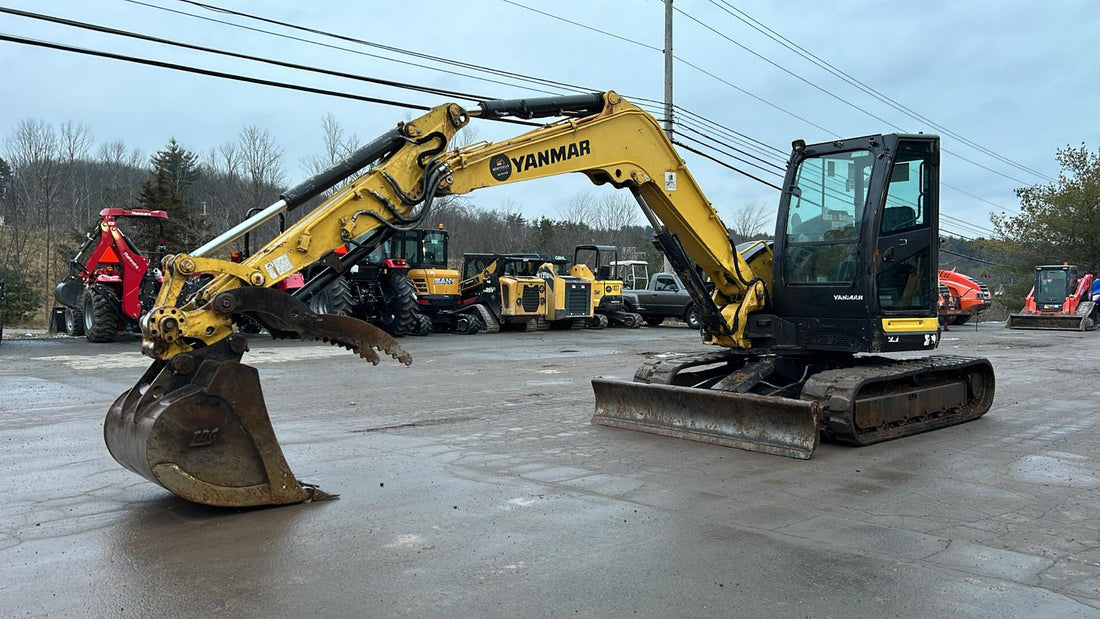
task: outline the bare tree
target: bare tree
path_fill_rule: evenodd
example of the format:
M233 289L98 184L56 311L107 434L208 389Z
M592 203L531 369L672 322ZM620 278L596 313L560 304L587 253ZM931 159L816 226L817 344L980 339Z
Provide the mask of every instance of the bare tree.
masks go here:
M310 174L317 174L346 158L359 147L358 139L355 134L346 135L342 126L333 114L325 114L322 118L321 125L322 131L323 153L319 155L314 155L302 160L303 168ZM354 178L349 178L340 182L324 194L325 197L331 195L349 183Z
M268 131L250 125L241 130L238 142L243 174L250 184L249 208L266 206L267 202L271 197L270 188L282 184L284 175L281 159L283 151L275 142Z
M68 221L70 227L77 222L82 222L90 218L92 210L89 172L89 168L86 164L93 139L87 126L68 121L60 125L60 150L64 168L63 183L68 209L72 216Z
M730 223L730 229L736 241L740 242L752 239L765 232L764 227L770 216L770 209L761 202L750 202L735 210Z
M575 195L569 203L557 209L560 217L563 222L567 222L590 225L596 217L598 211L596 202L591 193L585 192L580 192Z
M54 215L57 210L58 192L60 181L60 144L53 126L42 121L26 119L17 124L14 132L5 142L6 158L14 172L6 207L5 220L10 228L11 237L3 261L8 267L28 271L44 268L42 301L47 305L52 291L53 270L51 266ZM28 247L34 238L43 239L46 260L42 260L42 254Z
M137 189L140 185L139 177L145 174L137 172L145 158L137 148L128 148L122 141L112 141L100 145L96 156L102 172L99 179L99 193L98 208L133 204L137 198ZM93 215L97 211L93 208Z
M606 194L596 202L594 209L594 217L591 223L594 228L615 232L621 231L625 227L636 225L639 208L630 195L624 195L620 192Z

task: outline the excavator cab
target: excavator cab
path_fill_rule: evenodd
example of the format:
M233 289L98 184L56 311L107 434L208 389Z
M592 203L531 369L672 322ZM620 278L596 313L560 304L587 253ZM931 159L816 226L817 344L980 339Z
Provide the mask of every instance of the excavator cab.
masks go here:
M984 359L933 357L910 361L856 355L862 353L933 350L939 341L937 278L939 142L935 135L878 135L814 145L794 142L780 203L772 259L769 303L760 311L749 314L744 332L752 347L652 359L636 372L633 382L594 378L596 401L594 423L798 458L809 458L822 438L861 446L972 420L986 413L993 399L994 379L991 365ZM750 267L767 251L758 245L736 250ZM704 316L704 332L713 328L714 316Z
M934 349L938 339L937 302L938 139L933 136L886 135L866 137L809 146L796 141L781 199L774 250L771 316L757 316L749 331L777 351L789 349L855 353Z

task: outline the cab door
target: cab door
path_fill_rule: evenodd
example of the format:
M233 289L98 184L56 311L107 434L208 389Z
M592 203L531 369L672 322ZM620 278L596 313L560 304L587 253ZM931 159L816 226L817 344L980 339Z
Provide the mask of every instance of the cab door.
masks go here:
M875 296L881 316L935 317L937 313L938 238L935 232L938 228L938 159L937 140L916 138L899 138L893 154L889 178L878 222L878 238L875 265Z

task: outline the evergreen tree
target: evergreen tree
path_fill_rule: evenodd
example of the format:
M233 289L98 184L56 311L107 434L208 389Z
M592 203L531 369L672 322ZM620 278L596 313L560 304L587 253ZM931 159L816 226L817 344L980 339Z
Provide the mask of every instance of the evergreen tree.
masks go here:
M198 156L179 145L172 137L165 147L150 158L154 175L159 170L164 170L175 187L187 202L194 202L194 191L201 174Z
M8 163L2 158L0 158L0 199L2 199L11 183L12 177L12 170Z
M200 175L196 155L183 148L172 138L165 148L155 154L151 159L152 167L151 178L143 182L138 201L141 208L167 211L169 218L164 227L166 243L169 253L188 252L198 247L209 238L207 221L201 209L190 196ZM149 238L133 239L143 252L150 252L156 245L156 240Z

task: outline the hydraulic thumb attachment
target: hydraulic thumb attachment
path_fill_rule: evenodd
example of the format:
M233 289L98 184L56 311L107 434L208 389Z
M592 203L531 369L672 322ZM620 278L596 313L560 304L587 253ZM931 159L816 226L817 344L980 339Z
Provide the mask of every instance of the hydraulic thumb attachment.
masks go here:
M104 424L104 438L109 451L119 463L185 499L202 504L218 506L245 506L278 505L337 497L296 479L286 462L269 419L256 369L239 362L249 347L244 335L234 334L211 345L153 363L135 386L118 398L110 408ZM218 313L247 315L266 327L273 336L325 341L349 349L377 365L381 351L408 365L412 358L389 336L376 327L351 317L314 314L305 303L275 289L246 287L218 294L211 303Z

